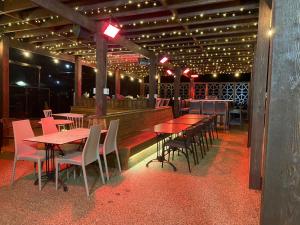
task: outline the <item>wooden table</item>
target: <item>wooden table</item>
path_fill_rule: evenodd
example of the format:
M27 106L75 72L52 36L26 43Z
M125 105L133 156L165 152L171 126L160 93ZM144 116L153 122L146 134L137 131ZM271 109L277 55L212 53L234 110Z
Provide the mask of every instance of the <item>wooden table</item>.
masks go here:
M83 114L69 113L55 113L57 114L52 114L53 116L64 117L81 117L85 115Z
M200 119L207 118L211 117L209 115L197 114L186 114L180 117L181 118L194 119L198 119L199 118Z
M27 141L40 143L44 143L46 147L46 174L42 177L45 178L48 182L49 180L54 181L55 179L55 155L54 157L55 146L58 145L66 144L72 142L85 139L89 136L90 129L84 128L76 128L78 129L74 129L45 135L37 136L32 138L24 139L24 141ZM61 183L64 189L64 192L68 190L66 185L60 180L59 182ZM102 133L108 132L105 130L101 130L101 134Z
M164 162L169 164L173 169L175 172L177 169L173 164L165 159L164 148L164 138L161 138L162 135L167 134L171 135L172 134L177 134L185 130L191 126L187 124L173 123L160 123L147 130L148 131L155 132L157 137L157 154L156 158L149 161L146 165L148 167L150 163L155 162L159 162L162 164L162 168ZM160 150L160 143L162 140L162 153Z
M54 119L54 124L58 126L59 125L68 125L73 123L73 121L72 120L58 119ZM40 121L37 123L41 124L41 121Z
M178 117L180 118L173 119L166 122L166 123L175 124L181 124L194 125L202 121L204 119L202 118L186 118Z

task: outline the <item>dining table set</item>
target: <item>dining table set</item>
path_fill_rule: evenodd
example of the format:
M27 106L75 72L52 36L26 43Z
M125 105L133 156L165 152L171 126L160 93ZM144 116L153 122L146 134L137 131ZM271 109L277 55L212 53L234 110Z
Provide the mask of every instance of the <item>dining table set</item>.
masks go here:
M186 114L174 119L168 120L162 123L153 126L153 127L146 129L146 131L154 132L157 138L156 151L156 158L149 161L146 165L148 167L150 163L157 162L161 163L162 168L164 163L169 164L175 172L177 170L176 166L170 161L170 148L177 148L177 150L183 149L185 148L187 152L183 151L184 155L186 155L189 147L193 154L197 154L196 146L198 143L203 157L204 152L209 151L208 142L209 139L212 144L212 140L216 134L217 137L216 117L213 115L191 114ZM177 144L181 142L178 140L185 140L181 144ZM190 130L195 132L186 132ZM168 159L165 158L168 154ZM191 136L187 137L187 134ZM189 164L189 160L187 157L188 162ZM189 169L190 171L190 164ZM195 160L196 163L196 157Z
M74 122L71 118L75 117L76 118L83 118L84 114L64 113L60 113L56 114L51 115L60 118L58 119L53 119L53 123L58 127L58 132L47 134L24 139L24 141L35 143L40 143L45 145L46 158L45 163L45 173L42 177L44 181L55 181L55 153L62 145L72 143L79 143L78 150L84 145L85 141L88 137L90 132L89 128L78 127L73 129L70 129ZM65 191L69 190L67 186L63 181L59 179L59 182ZM108 130L101 130L101 133L106 133ZM65 125L69 125L69 129L66 129ZM38 181L36 179L35 184L37 185ZM37 123L42 124L42 120ZM63 129L60 128L63 126ZM63 158L63 152L62 155Z

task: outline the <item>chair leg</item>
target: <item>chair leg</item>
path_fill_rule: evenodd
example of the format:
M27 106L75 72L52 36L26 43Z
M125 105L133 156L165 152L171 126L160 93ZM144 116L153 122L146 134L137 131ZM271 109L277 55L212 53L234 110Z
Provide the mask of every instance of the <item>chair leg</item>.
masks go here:
M100 158L100 156L97 157L99 168L101 179L103 184L105 184L104 176L103 173L102 166Z
M15 177L15 173L17 160L15 157L13 164L13 168L11 180L11 187L13 185Z
M106 174L107 180L108 182L109 180L109 175L107 163L106 156L107 155L103 154L104 161Z
M56 171L55 180L56 190L58 190L58 183L59 169L60 169L59 164L60 163L56 162L56 166L54 167L56 167Z
M120 173L122 172L120 161L119 157L118 150L115 150L115 152L117 160L118 166Z
M36 178L36 168L37 164L38 163L34 162L34 175Z
M85 165L82 165L82 168L84 180L85 186L87 197L89 197L89 192L87 180L86 170Z
M39 191L41 191L41 185L42 187L41 182L41 162L39 159L38 164L38 179L39 187Z
M189 171L191 174L191 170L189 158L188 150L186 148L186 152L184 153L183 151L183 153L185 156L187 160Z

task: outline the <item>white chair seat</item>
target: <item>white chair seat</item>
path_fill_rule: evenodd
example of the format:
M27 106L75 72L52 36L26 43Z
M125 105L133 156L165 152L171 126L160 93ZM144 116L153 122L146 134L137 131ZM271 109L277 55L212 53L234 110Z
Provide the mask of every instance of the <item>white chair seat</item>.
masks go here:
M46 160L46 154L45 150L30 150L32 151L27 151L29 152L19 154L17 157L19 160L24 160L35 161L39 160L43 161Z
M61 164L62 163L66 164L81 165L82 163L82 152L81 152L75 151L77 152L72 152L67 154L63 156L58 157L57 156L56 161Z

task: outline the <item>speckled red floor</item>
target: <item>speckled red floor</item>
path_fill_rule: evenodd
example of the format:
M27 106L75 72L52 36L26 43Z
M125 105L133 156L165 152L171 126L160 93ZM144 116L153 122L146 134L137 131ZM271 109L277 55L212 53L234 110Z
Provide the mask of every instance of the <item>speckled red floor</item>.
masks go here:
M229 133L221 133L219 141L215 141L213 147L204 160L200 160L200 165L192 166L192 174L188 173L186 162L183 156L176 157L174 162L178 168L178 172L174 172L167 166L162 169L159 164L151 164L149 168L145 168L145 164L151 157L146 159L128 171L123 172L121 176L113 171L113 178L107 185L101 185L97 177L96 168L90 167L88 172L89 176L89 183L92 193L90 199L86 198L82 177L76 180L68 179L69 191L64 193L61 189L56 191L53 183L47 183L39 193L37 186L33 186L32 164L27 162L19 162L17 166L16 182L12 190L8 185L10 180L13 154L6 148L0 155L0 224L18 225L33 224L118 224L126 225L137 224L173 225L177 224L214 225L254 225L259 224L260 192L248 190L249 153L246 147L247 133L243 131L234 130Z

